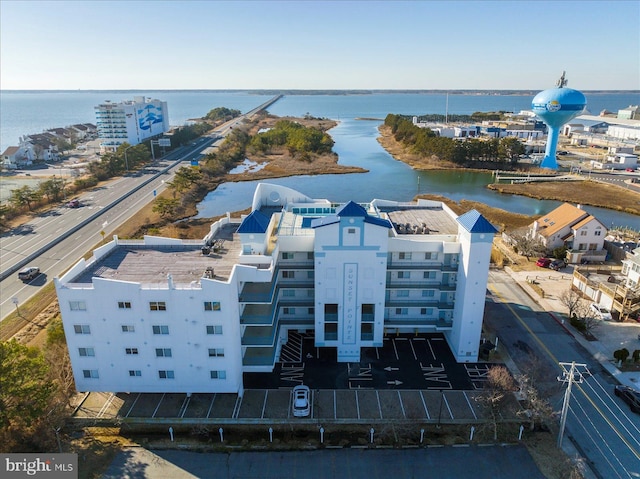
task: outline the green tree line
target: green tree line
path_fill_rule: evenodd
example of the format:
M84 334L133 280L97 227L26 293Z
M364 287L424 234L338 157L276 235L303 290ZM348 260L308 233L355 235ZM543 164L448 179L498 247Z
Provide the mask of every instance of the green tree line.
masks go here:
M390 114L385 119L385 125L390 127L394 138L405 146L413 153L426 158L436 157L440 160L460 164L467 164L474 166L481 162L498 162L515 164L526 149L517 138L509 137L499 139L495 138L486 139L482 138L468 138L464 140L441 137L430 129L417 127L407 116Z

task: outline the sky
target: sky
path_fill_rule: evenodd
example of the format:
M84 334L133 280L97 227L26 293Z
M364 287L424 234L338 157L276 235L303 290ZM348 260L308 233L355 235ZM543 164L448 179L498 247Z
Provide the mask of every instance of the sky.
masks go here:
M0 0L0 90L210 89L513 89L536 90L553 87L564 70L571 87L582 90L640 90L640 0L616 0L382 1L269 1L200 1Z

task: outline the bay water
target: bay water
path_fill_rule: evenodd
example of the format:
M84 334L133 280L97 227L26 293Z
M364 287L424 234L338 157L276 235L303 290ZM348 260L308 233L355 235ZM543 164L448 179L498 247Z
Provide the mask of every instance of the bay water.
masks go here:
M481 202L510 211L531 215L546 213L560 204L555 201L544 201L495 193L485 187L492 181L492 174L460 171L415 171L403 163L393 159L377 142L379 125L388 113L418 115L431 113L468 114L478 111L517 111L529 109L534 94L508 94L383 93L339 94L303 94L286 95L269 108L269 112L279 116L302 116L306 114L338 120L340 124L331 130L340 164L360 166L370 171L362 174L305 176L272 179L268 181L289 186L309 196L337 201L368 201L375 198L409 201L418 193L440 194L456 200L467 199ZM212 108L222 106L246 112L272 97L271 92L229 91L0 91L0 131L1 149L18 144L18 137L76 123L95 123L94 107L106 100L116 101L129 100L136 96L146 96L167 101L171 126L181 125L190 119L204 116ZM198 217L210 217L246 208L250 205L256 182L225 183L209 194L198 207ZM639 102L637 92L593 93L585 92L590 112L597 114L604 109L614 111ZM585 205L586 210L593 214L608 227L625 226L640 229L640 217Z

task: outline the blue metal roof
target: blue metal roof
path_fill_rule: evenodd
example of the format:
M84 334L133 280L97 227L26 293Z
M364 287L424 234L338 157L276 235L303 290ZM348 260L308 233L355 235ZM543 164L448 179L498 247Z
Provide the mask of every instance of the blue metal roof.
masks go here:
M391 228L391 223L387 220L372 216L367 213L364 207L352 201L350 201L336 209L336 214L313 220L311 224L312 228L323 226L339 222L341 217L360 217L364 218L364 222L384 227Z
M258 210L255 210L245 218L240 226L237 231L239 233L265 233L269 225L270 219Z
M480 214L477 210L473 209L462 215L457 218L458 223L471 233L488 233L493 234L498 231L489 221Z

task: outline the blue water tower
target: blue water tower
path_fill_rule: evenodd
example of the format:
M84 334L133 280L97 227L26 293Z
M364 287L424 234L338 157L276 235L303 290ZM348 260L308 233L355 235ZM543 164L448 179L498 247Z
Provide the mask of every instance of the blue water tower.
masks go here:
M542 168L558 169L556 155L557 143L561 126L578 116L583 112L586 106L586 98L581 92L568 88L564 88L567 83L564 71L562 76L557 83L557 88L545 90L537 94L532 101L532 110L548 127L548 136L545 154L541 164Z

